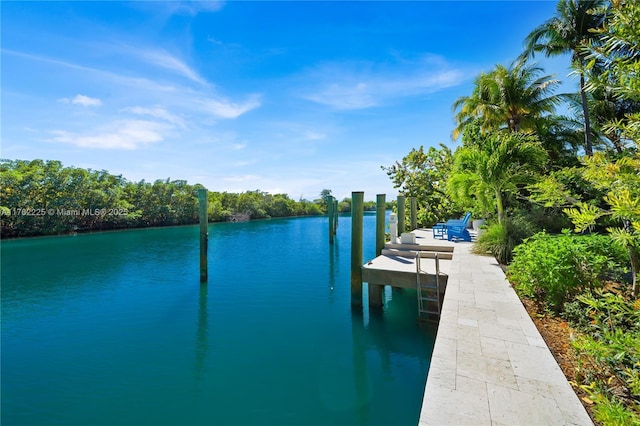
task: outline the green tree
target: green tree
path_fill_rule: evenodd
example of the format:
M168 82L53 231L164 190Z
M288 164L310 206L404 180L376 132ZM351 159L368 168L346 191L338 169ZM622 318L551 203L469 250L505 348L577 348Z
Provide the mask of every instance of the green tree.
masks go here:
M502 223L504 216L504 205L506 196L517 192L521 185L531 182L533 178L546 164L548 157L546 152L534 134L520 132L510 133L495 131L488 134L482 143L474 146L459 148L455 153L453 170L449 178L447 186L450 195L454 198L477 202L481 208L486 208L490 204L494 204L498 217L498 222Z
M543 72L542 68L527 64L522 60L516 60L508 68L498 64L490 73L482 73L476 78L474 90L471 96L462 96L455 101L452 108L455 113L456 127L452 134L455 139L460 135L464 128L475 120L479 120L483 131L487 131L505 128L512 132L517 132L523 130L533 130L536 120L545 114L553 112L555 105L560 101L557 96L552 95L552 90L560 83L549 75L538 76Z
M441 143L439 148L431 147L425 152L423 145L418 149L412 149L402 160L389 167L381 167L391 179L395 188L399 188L408 197L416 197L418 208L418 214L419 220L422 225L432 224L460 213L459 208L448 196L446 192L446 184L453 162L453 158L451 150Z
M602 43L590 46L584 50L590 60L587 67L591 73L591 78L586 88L595 93L603 91L613 96L616 107L614 117L604 124L603 131L614 135L624 141L631 141L633 146L637 149L640 136L640 115L638 104L640 100L640 30L640 4L634 1L622 0L615 0L610 2L610 6L607 11L607 19L604 26L597 31L601 38ZM603 7L602 13L606 12Z
M605 17L605 13L595 11L603 6L605 0L560 0L557 5L555 16L533 30L527 37L525 41L525 50L522 57L531 57L537 52L542 52L547 56L555 56L570 53L572 57L572 66L580 76L579 88L583 112L584 130L584 145L585 153L589 156L593 154L592 139L587 97L585 86L585 68L587 60L584 48L594 43L598 36L595 31L603 25Z
M97 171L64 166L58 161L46 161L0 160L0 225L2 238L56 234L71 232L137 227L192 224L198 222L198 208L197 191L202 185L190 185L187 181L164 179L150 183L143 181L133 183L118 175L113 175L104 170ZM284 194L273 195L257 190L241 194L209 192L209 216L211 221L218 221L241 217L256 218L322 214L320 204L303 200L296 202ZM107 214L88 214L88 212L102 211Z
M570 117L555 115L548 115L538 119L535 124L534 132L538 137L542 145L548 153L550 162L550 168L555 169L566 167L578 166L579 162L577 156L578 150L583 144L584 139L581 128L582 124L577 122Z
M590 158L583 159L584 167L583 176L597 188L605 193L604 200L607 204L604 208L588 203L575 201L576 207L565 210L579 232L595 225L600 217L609 216L616 221L618 226L609 227L608 231L615 242L627 249L632 273L632 292L636 297L640 291L639 279L640 267L640 114L636 111L626 111L623 118L618 117L604 126L604 130L613 133L622 140L630 141L633 147L616 159L601 153ZM593 91L610 90L617 101L640 102L640 5L637 1L613 0L608 10L602 4L596 13L601 14L607 13L607 19L604 26L595 31L603 43L587 46L581 51L590 61L587 68L592 70L604 64L605 71L596 73L586 88Z
M320 205L323 211L328 212L327 199L332 195L332 191L329 189L323 189L320 194L320 198L315 202Z
M583 50L589 60L587 68L591 70L604 67L604 72L597 72L593 79L587 84L587 89L600 86L611 87L620 97L640 101L640 48L640 4L632 0L611 0L607 7L603 7L597 12L607 14L605 24L594 32L601 37L602 43L588 46Z
M628 251L632 274L632 292L636 297L640 290L638 283L640 268L640 155L637 150L634 156L625 156L615 161L611 161L604 153L597 153L592 156L583 159L584 165L583 176L597 188L606 192L604 199L610 208L604 209L585 202L577 202L575 207L564 210L574 223L577 232L581 232L595 225L597 220L604 216L609 216L622 225L607 228L614 241Z

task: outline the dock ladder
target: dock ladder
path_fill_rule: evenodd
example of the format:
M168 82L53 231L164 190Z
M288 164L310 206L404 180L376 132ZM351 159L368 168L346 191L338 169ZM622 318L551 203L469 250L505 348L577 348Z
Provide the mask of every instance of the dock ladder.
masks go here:
M438 321L441 313L441 306L440 275L438 252L433 255L435 262L435 275L429 274L421 268L421 252L416 252L416 277L418 308L418 321Z

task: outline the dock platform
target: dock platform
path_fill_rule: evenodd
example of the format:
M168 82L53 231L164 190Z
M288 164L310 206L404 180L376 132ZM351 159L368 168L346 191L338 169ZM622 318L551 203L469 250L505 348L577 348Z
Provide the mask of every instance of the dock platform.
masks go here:
M416 288L416 274L415 253L421 250L427 258L438 252L441 272L447 276L435 344L430 364L418 426L446 425L593 425L592 421L582 405L495 258L471 253L471 242L451 242L433 239L431 229L416 229L416 247L393 247L387 243L387 252L362 266L363 282L369 282L370 297L385 285ZM425 259L423 266L431 276L434 262Z
M436 254L439 258L440 272L447 274L449 269L450 261L452 259L455 247L455 243L437 240L430 237L430 231L418 229L412 232L416 237L416 244L386 243L381 255L366 262L362 267L363 281L369 284L386 285L403 288L416 288L416 255L420 252L422 270L429 274L435 274L435 262L427 259L434 259Z
M593 425L592 421L582 405L495 258L471 253L471 242L457 242L448 269L448 280L424 394L419 425ZM427 242L431 233L418 230Z
M453 242L433 240L430 236L430 232L423 230L416 230L412 232L415 237L415 244L387 243L379 256L366 262L362 267L362 281L368 283L369 293L369 306L373 308L382 307L382 293L385 285L400 288L418 289L418 309L421 319L437 320L440 314L443 298L447 283L449 265L452 258L455 246Z

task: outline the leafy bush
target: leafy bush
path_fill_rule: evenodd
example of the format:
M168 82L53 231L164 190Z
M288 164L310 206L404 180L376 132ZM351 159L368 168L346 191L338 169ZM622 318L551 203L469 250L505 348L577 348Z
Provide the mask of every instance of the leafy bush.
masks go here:
M552 236L543 232L537 234L514 249L514 259L508 270L509 279L520 294L545 302L548 308L556 312L561 310L565 301L587 289L592 289L601 285L600 280L608 270L612 269L620 258L621 254L608 237L599 235L573 235L566 232L557 236Z
M640 424L640 301L626 298L618 294L598 292L594 294L585 294L577 297L575 302L570 303L571 308L566 310L564 316L575 328L584 332L572 342L577 357L577 385L587 392L595 404L593 412L596 419L604 424Z
M585 294L577 296L575 301L565 304L565 311L562 316L576 328L584 332L599 336L606 332L612 332L617 329L633 332L640 332L640 302L631 302L626 300L624 296L608 292L604 293L599 290L592 294ZM570 305L574 307L571 309L566 309Z
M529 237L535 233L533 225L523 217L518 216L507 219L501 224L494 224L489 226L484 233L482 233L474 245L473 252L479 254L491 253L501 264L508 264L512 258L513 249L522 242L525 238Z

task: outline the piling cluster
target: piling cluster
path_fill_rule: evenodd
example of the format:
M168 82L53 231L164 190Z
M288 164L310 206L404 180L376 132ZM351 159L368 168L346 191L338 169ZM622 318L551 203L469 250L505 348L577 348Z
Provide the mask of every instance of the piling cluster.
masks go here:
M353 307L358 307L362 306L362 270L364 198L364 192L352 192L352 202L351 206L352 224L351 269L351 303ZM386 243L385 226L386 194L378 194L376 198L376 256L379 256ZM401 194L397 196L398 221L397 236L401 235L405 230L405 196ZM415 197L410 197L410 217L412 230L417 228L417 203ZM370 294L370 299L380 299L379 307L382 305L382 286L374 286L368 290L376 294Z

